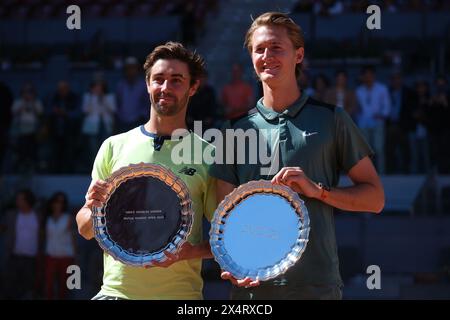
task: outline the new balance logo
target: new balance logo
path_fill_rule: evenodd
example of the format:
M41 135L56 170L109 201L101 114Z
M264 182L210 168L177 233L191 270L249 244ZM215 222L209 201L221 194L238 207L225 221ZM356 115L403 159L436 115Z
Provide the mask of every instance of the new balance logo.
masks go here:
M196 169L192 168L185 167L183 168L179 171L179 173L183 173L190 176L193 176L196 171Z

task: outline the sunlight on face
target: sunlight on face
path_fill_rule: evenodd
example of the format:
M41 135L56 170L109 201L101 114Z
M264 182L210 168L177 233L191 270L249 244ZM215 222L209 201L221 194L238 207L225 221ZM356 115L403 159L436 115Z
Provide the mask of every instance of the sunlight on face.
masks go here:
M165 59L159 59L152 67L151 72L147 84L147 88L152 105L157 114L164 116L173 116L186 109L187 104L190 96L194 94L195 90L194 86L190 86L190 76L187 64L181 61L173 59L169 60Z
M289 37L286 28L274 26L263 26L256 29L252 36L252 60L254 67L256 73L261 80L266 83L274 83L288 79L295 81L295 70L296 64L301 62L303 58L303 48L295 49Z

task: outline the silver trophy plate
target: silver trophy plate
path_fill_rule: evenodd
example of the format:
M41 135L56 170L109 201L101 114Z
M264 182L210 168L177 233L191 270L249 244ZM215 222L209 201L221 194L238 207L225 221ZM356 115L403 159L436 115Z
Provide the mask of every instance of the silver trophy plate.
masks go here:
M246 277L263 281L274 278L283 273L298 261L306 247L308 241L310 226L308 213L304 203L295 192L286 186L274 185L269 181L260 180L246 183L237 188L222 201L214 214L210 232L210 242L212 253L222 269L231 273L235 278L242 279Z
M116 259L127 265L140 266L150 265L154 262L164 262L167 258L165 252L176 254L180 247L186 240L191 231L193 220L192 202L187 187L183 181L168 169L161 165L140 163L124 167L113 173L106 181L109 187L106 200L101 207L94 207L92 215L95 237L102 249Z

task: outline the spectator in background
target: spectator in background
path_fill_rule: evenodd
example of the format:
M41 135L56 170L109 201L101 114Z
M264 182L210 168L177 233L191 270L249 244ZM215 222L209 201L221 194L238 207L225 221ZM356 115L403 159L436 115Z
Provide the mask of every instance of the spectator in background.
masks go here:
M217 16L219 9L219 4L217 0L196 0L196 21L197 33L197 37L203 36L207 28L208 15L213 19Z
M81 114L79 106L79 101L78 97L71 89L67 81L62 80L57 85L57 89L51 100L50 127L50 134L52 149L52 168L54 173L68 173L73 167L74 152L77 146Z
M10 134L18 156L17 164L15 169L19 172L23 171L34 170L36 159L36 140L38 131L40 127L41 116L43 113L43 104L37 97L36 91L33 85L29 84L25 84L22 88L20 98L14 101L12 108L12 112L13 116Z
M408 6L410 9L410 11L413 11L422 12L428 9L430 9L426 7L430 5L424 2L426 1L420 0L411 0L408 5Z
M302 69L298 79L298 84L301 89L302 87L302 91L309 96L313 96L314 94L314 90L310 85L310 79L308 71L304 69ZM262 96L262 92L261 90L261 94Z
M83 98L82 109L84 116L82 127L82 134L84 134L87 140L88 159L85 159L86 164L90 163L94 158L97 151L103 141L112 134L114 121L114 117L116 110L116 106L115 99L113 94L108 93L106 82L103 80L98 79L92 83L89 92L85 94Z
M4 83L0 81L0 99L1 103L0 110L0 168L2 168L3 160L7 149L8 139L8 133L10 128L12 117L12 111L11 109L13 101L13 95L9 87Z
M15 199L16 208L7 212L4 216L4 225L6 226L5 247L5 251L7 256L6 271L4 280L5 284L5 299L31 299L35 297L36 291L36 282L37 260L39 251L42 232L41 225L42 220L34 209L35 201L35 196L28 188L17 192Z
M325 1L327 5L328 13L330 16L342 14L344 12L344 8L345 9L343 4L342 1L338 0L327 0Z
M371 3L369 0L361 0L357 1L351 1L351 11L359 13L361 12L365 12L368 6L372 4Z
M116 133L123 133L145 122L148 115L148 97L144 78L141 74L138 61L135 57L129 57L125 60L124 73L124 78L119 81L116 92L117 102Z
M195 45L197 38L197 31L196 10L195 5L192 1L188 1L182 5L183 9L181 13L182 37L182 41L186 46Z
M218 127L219 107L216 96L216 93L214 89L208 82L208 77L205 72L205 76L200 80L200 85L195 95L191 97L191 98L187 112L186 120L189 128L192 129L194 128L194 121L202 121L202 130L204 131L213 127Z
M335 74L335 86L327 90L326 92L324 101L331 104L335 105L339 107L343 107L352 118L354 121L356 118L357 108L357 104L356 97L354 91L347 87L347 75L346 71L342 70L338 70Z
M247 113L247 112L251 107L253 103L254 99L253 87L242 79L242 67L238 64L233 64L232 69L232 78L231 82L224 86L221 94L222 102L224 109L224 117L227 119L231 119L236 118Z
M434 94L431 99L431 103L427 113L429 118L429 129L431 141L431 148L432 160L439 173L450 173L450 150L449 146L450 136L450 129L449 125L450 115L450 100L448 88L448 83L446 77L442 75L438 75L435 80Z
M398 11L398 10L397 6L396 1L392 0L385 0L384 3L383 7L384 11L391 13L394 13Z
M73 222L74 218L68 212L68 202L66 194L62 192L55 192L48 202L47 211L47 217L45 225L45 251L46 255L45 262L45 288L46 298L49 300L56 298L60 299L65 299L67 295L67 268L74 263L75 251L75 230ZM54 293L55 283L58 290L57 296Z
M300 13L304 13L304 12L308 13L312 12L312 11L314 7L314 0L298 0L294 6L293 11L293 12Z
M315 14L318 14L324 16L337 15L343 13L344 9L344 6L341 1L337 0L324 0L320 1L315 1L313 10Z
M327 77L323 74L320 74L315 77L314 82L314 91L313 98L321 101L325 101L326 97L326 94L329 87L329 82Z
M332 15L337 15L341 14L345 11L345 7L342 1L337 0L339 1L333 1L330 5L329 10L329 14Z
M356 89L356 94L360 110L360 113L358 119L358 124L370 145L374 148L376 160L376 166L380 174L385 173L385 153L384 149L385 145L385 122L390 113L391 107L389 92L386 86L376 80L374 67L370 66L365 66L362 71L362 84Z
M391 84L389 89L391 100L391 109L386 124L386 138L388 142L386 145L386 165L387 173L407 173L409 169L407 164L409 156L408 136L408 132L415 128L410 125L414 125L413 118L413 113L410 109L414 102L411 90L403 84L402 74L399 72L394 72L391 77Z
M429 109L430 97L430 89L428 83L423 80L417 82L415 85L415 89L413 101L412 105L405 105L407 111L411 116L411 124L408 128L408 135L410 154L410 172L414 174L421 173L426 173L430 171L430 155L428 138L427 119L427 113Z

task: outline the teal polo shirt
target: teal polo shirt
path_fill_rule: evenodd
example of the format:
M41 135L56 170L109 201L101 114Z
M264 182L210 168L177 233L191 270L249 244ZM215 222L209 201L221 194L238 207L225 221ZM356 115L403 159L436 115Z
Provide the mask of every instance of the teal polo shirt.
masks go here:
M332 187L337 186L340 174L347 172L365 156L372 156L373 152L360 131L344 109L314 100L303 93L299 99L280 114L264 106L261 98L255 107L249 114L234 121L227 121L222 129L224 143L222 145L221 151L216 149L216 161L209 169L210 175L237 186L253 180L270 179L283 167L300 167L312 181L322 183ZM262 285L290 285L294 286L313 285L342 285L339 268L333 211L332 207L320 201L302 196L309 213L311 230L308 244L300 260L283 275L274 280L266 282ZM235 141L232 155L229 147L232 143L225 133L227 129L244 129L242 130L255 129L264 133L258 135L258 143L250 142L238 145ZM251 153L257 152L264 146L273 159L278 155L279 166L259 160L255 162ZM242 158L238 165L238 155ZM226 162L226 158L235 160Z

